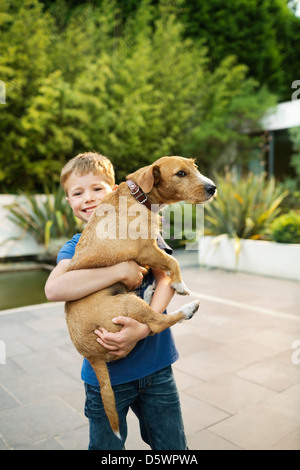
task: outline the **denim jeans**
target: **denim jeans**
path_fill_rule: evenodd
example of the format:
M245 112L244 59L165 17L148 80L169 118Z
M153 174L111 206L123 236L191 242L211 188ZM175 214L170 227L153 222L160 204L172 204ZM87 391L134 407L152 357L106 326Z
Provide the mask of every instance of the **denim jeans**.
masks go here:
M121 439L117 438L111 429L103 407L99 387L92 386L85 383L86 395L85 414L89 419L90 440L89 445L89 450L123 450L127 434L127 426L126 417L130 407L139 419L141 438L154 450L186 450L187 447L182 418L178 393L171 366L168 366L160 371L138 380L119 385L113 386L117 410L119 417Z

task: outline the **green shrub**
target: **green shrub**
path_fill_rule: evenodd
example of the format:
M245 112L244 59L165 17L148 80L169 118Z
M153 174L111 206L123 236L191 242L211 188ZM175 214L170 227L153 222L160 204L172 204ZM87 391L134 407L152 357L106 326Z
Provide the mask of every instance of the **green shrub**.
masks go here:
M62 245L76 233L81 231L83 228L81 221L74 216L71 208L65 199L65 195L61 187L53 187L51 192L48 188L44 187L44 194L40 195L19 192L16 201L6 207L10 210L9 219L22 229L24 233L28 232L35 238L38 243L44 247L45 253L41 257L46 260L53 261Z
M291 211L287 214L284 214L279 217L272 223L271 228L271 235L273 240L277 242L284 243L300 243L300 217L295 211Z
M218 235L226 234L230 238L250 238L254 239L265 238L268 228L273 221L279 214L279 206L288 193L287 191L283 191L281 187L277 185L274 178L267 179L264 174L260 175L250 174L245 178L239 178L229 172L225 177L218 176L214 179L218 189L217 197L213 202L205 206L205 227L207 234Z

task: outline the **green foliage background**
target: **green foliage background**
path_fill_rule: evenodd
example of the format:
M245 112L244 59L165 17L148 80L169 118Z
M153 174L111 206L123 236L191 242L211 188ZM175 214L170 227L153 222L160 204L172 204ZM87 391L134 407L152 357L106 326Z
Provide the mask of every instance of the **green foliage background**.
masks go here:
M58 182L62 165L79 152L93 150L107 155L114 163L118 181L141 165L150 163L161 156L174 154L197 158L200 169L204 172L219 170L240 160L244 162L253 155L257 146L256 140L249 137L249 131L259 130L259 121L265 110L289 92L292 81L297 78L294 60L299 52L300 22L287 7L286 0L234 0L230 2L195 0L127 1L103 0L82 2L62 0L53 2L33 0L2 0L0 4L0 79L6 83L6 104L0 106L0 192L13 192L19 190L39 191L49 181Z

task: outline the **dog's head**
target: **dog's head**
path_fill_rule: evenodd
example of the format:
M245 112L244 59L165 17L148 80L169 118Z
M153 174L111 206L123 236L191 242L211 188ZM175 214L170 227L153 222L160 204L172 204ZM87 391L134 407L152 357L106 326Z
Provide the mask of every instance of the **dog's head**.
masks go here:
M206 202L212 199L216 194L216 186L210 179L204 176L199 172L194 160L176 156L164 157L159 159L151 165L142 168L126 177L132 180L147 194L151 195L157 204L170 204L181 201L197 204Z

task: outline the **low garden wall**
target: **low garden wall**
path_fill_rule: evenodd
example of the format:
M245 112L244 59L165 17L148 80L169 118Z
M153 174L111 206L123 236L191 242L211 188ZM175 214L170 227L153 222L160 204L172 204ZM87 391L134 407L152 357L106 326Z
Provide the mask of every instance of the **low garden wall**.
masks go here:
M259 240L240 240L241 245L239 255L236 254L234 240L227 238L218 239L211 236L205 236L199 243L198 260L201 265L230 270L236 270L256 274L291 280L300 281L300 244L279 243Z

